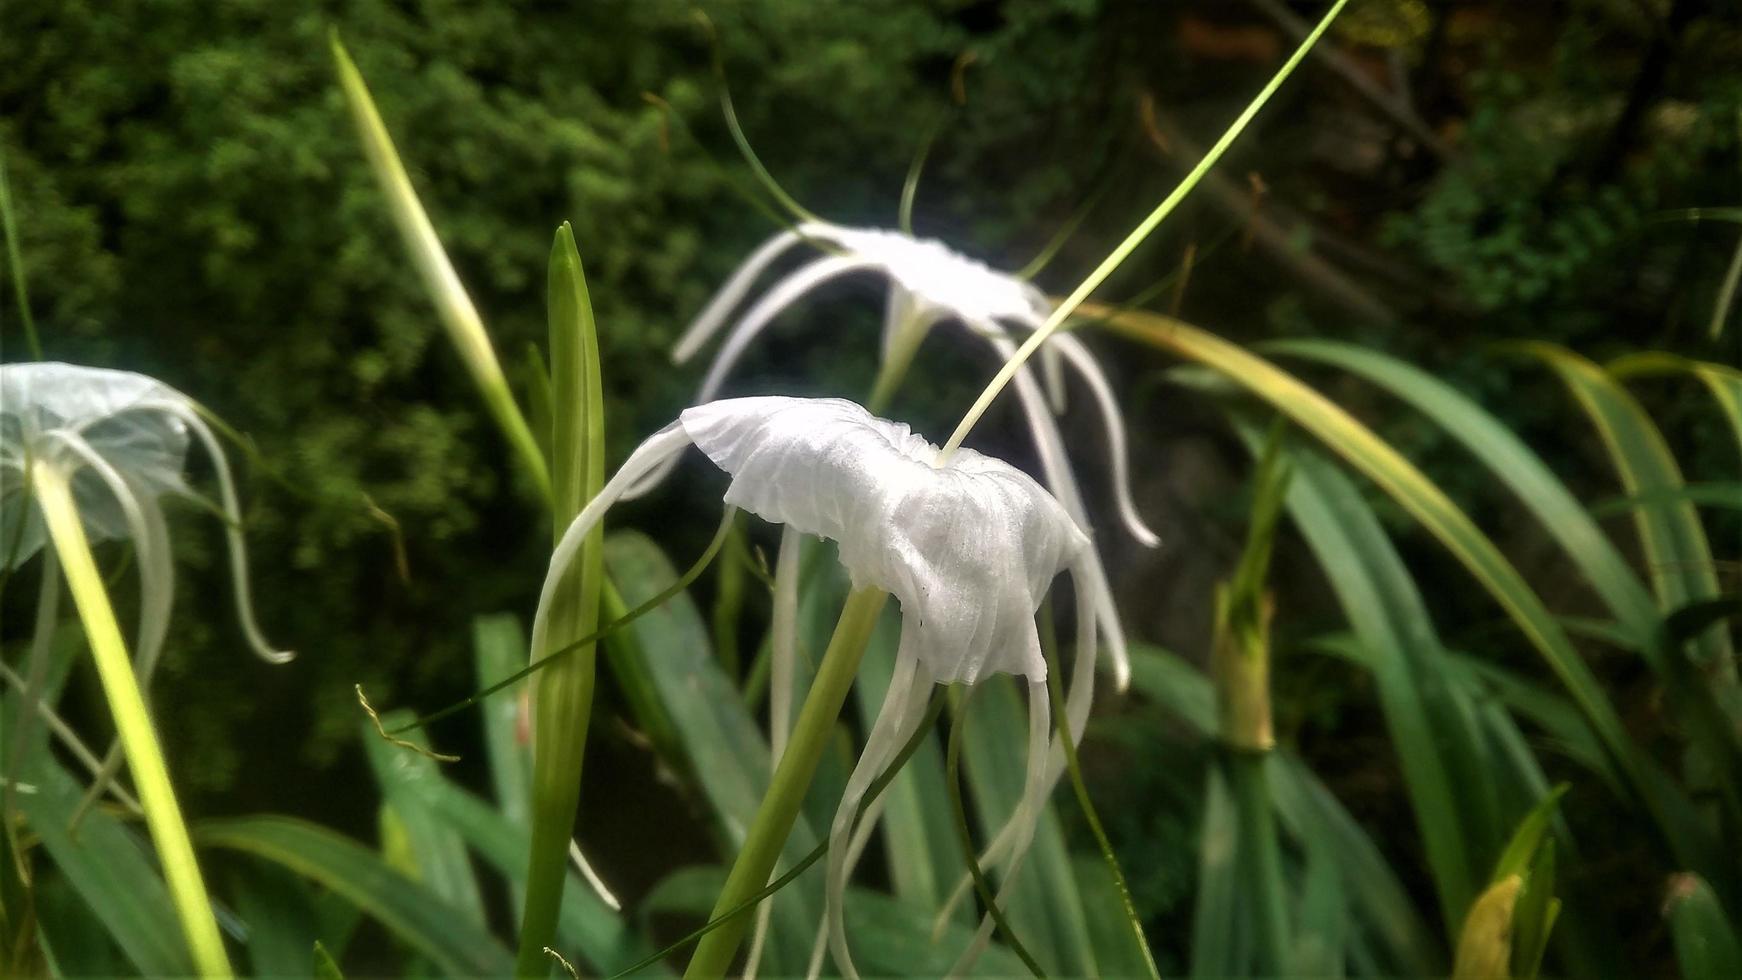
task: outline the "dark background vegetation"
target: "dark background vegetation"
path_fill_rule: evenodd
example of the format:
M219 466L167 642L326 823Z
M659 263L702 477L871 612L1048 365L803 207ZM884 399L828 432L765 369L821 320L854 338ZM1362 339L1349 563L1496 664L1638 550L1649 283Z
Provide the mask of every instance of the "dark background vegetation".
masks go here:
M672 369L664 352L722 277L774 227L722 178L741 169L720 118L707 38L686 4L417 0L306 4L7 0L0 8L0 138L21 224L25 268L49 357L140 370L195 395L252 438L267 463L249 479L249 533L263 624L302 658L278 670L249 659L229 614L220 542L211 521L180 521L181 606L157 696L170 753L195 813L292 811L368 836L375 806L356 743L355 681L384 703L433 707L467 690L472 615L530 608L548 541L396 241L333 79L326 32L342 30L517 384L528 345L542 340L545 255L557 222L574 222L601 327L611 444L619 454L684 404L700 372ZM1594 357L1650 347L1736 364L1735 325L1718 341L1705 334L1735 226L1650 220L1665 209L1742 203L1742 14L1726 0L1370 0L1357 4L1204 189L1105 291L1128 296L1199 249L1178 309L1187 319L1239 340L1310 333L1370 343L1446 376L1497 410L1591 500L1616 491L1596 438L1543 371L1511 368L1485 350L1495 340L1549 338ZM952 70L965 52L964 103L941 130L918 195L917 227L997 266L1019 267L1098 189L1104 194L1040 284L1062 293L1176 180L1294 46L1276 14L1316 17L1318 3L1127 0L816 4L748 1L708 5L745 129L770 167L805 205L840 223L891 226L909 158L950 106ZM1195 657L1207 653L1210 589L1236 556L1245 458L1214 415L1156 377L1165 362L1093 337L1127 396L1141 504L1167 543L1155 554L1103 533L1134 630ZM1418 868L1406 802L1360 675L1287 655L1286 639L1337 625L1309 557L1282 544L1278 718L1402 869ZM1088 761L1155 936L1183 936L1194 865L1198 770L1147 708L1128 704L1100 722ZM861 283L788 318L736 389L860 394L874 371L874 289ZM601 711L584 820L629 852L600 857L631 892L672 858L650 826L685 819L620 721ZM1562 610L1584 602L1528 528L1510 529L1490 493L1430 427L1361 411L1368 392L1347 382L1329 389L1442 480ZM1503 657L1515 645L1453 565L1417 534L1401 541L1448 637ZM939 332L896 408L926 431L941 432L992 368L976 350ZM1715 417L1680 403L1669 388L1645 390L1692 479L1733 478L1734 454ZM656 530L678 560L700 548L716 517L693 480L621 513L620 522ZM1625 881L1631 835L1597 817L1599 850ZM995 413L982 444L1022 458L1021 432ZM1358 92L1329 62L1390 92L1396 113ZM393 536L369 504L398 522L409 575L401 575ZM473 727L459 723L435 735L464 754ZM5 609L7 638L25 629L16 589ZM1737 527L1716 527L1720 558L1736 557ZM22 357L21 335L7 307L6 357ZM1616 902L1649 911L1657 895L1645 888ZM648 91L668 101L686 129L642 99ZM1098 433L1069 433L1097 459ZM93 688L86 724L104 717Z

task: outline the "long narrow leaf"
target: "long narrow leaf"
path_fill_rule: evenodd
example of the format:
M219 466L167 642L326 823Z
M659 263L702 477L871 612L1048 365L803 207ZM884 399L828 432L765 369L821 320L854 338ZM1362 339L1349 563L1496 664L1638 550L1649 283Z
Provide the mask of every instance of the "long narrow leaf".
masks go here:
M319 826L288 817L262 816L210 821L195 826L195 838L202 846L241 851L275 862L338 893L391 930L447 973L463 976L508 976L514 961L489 933L425 888L393 870L370 849Z
M1656 778L1656 764L1632 741L1615 710L1554 616L1489 538L1423 473L1373 432L1315 390L1256 355L1176 319L1140 311L1085 307L1085 314L1100 316L1113 330L1138 341L1172 351L1213 368L1282 411L1388 493L1446 547L1505 610L1562 683L1653 818L1656 829L1680 862L1703 867L1714 860L1715 845L1688 801L1669 780Z
M741 847L770 777L768 743L731 682L711 654L707 625L687 594L682 593L605 641L614 673L623 685L645 691L644 707L655 725L668 726L675 757L665 760L691 776L709 807L723 854L733 854ZM776 897L768 968L773 974L804 971L822 902L820 876L810 875L798 880ZM653 540L635 532L619 532L606 538L606 566L626 607L633 607L677 580L670 562ZM784 852L788 861L797 861L816 845L817 838L803 818L793 827ZM624 610L607 609L613 619Z

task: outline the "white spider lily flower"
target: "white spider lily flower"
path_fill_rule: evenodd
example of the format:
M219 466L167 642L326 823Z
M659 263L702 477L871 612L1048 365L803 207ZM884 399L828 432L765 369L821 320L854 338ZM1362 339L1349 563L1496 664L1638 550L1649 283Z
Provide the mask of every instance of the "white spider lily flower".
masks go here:
M902 629L890 688L845 789L829 836L826 913L830 948L844 974L855 977L841 916L845 885L870 826L857 826L858 807L872 784L919 727L932 684L975 683L1000 672L1026 679L1031 727L1024 790L1010 825L1006 872L1000 895L1006 895L1033 835L1041 806L1056 779L1063 747L1049 744L1051 718L1034 612L1059 573L1071 573L1077 600L1077 657L1066 701L1066 732L1080 739L1092 695L1098 601L1106 583L1095 571L1088 538L1059 502L1033 479L1008 464L964 448L940 464L938 449L903 424L887 421L846 400L761 397L722 400L686 409L675 423L649 437L574 520L554 550L532 629L532 650L543 650L551 603L587 535L616 501L654 469L694 445L731 478L723 500L794 532L832 539L855 589L876 588L894 595L902 611ZM992 923L987 916L961 963L970 963L990 938ZM783 570L793 579L796 551L783 544ZM787 706L780 707L774 730L781 739Z
M16 567L42 548L47 533L24 476L32 464L60 467L69 475L82 521L92 540L132 539L141 568L142 610L137 652L143 684L161 647L174 584L167 526L158 500L166 495L196 496L182 479L191 434L201 442L216 473L232 569L237 615L249 645L259 657L280 664L294 655L274 648L263 636L253 615L239 505L228 463L217 439L188 396L147 376L131 372L46 362L0 365L0 567Z
M732 329L710 367L695 401L711 402L746 349L777 316L819 286L842 275L861 270L879 270L891 281L881 346L885 362L908 360L933 325L953 319L983 336L1011 325L1029 331L1039 329L1051 312L1051 303L1033 284L954 251L937 240L917 238L895 231L846 228L823 222L807 222L773 236L744 262L692 323L673 350L674 362L685 363L720 330L762 273L781 255L804 240L837 250L800 267L769 288ZM1112 454L1116 503L1123 523L1135 539L1149 547L1159 540L1137 513L1130 492L1123 422L1103 371L1079 341L1060 334L1040 348L1042 371L1055 413L1064 411L1064 370L1067 365L1081 376L1100 404ZM663 469L635 491L643 492L665 475Z
M263 636L253 614L238 503L228 463L214 434L186 395L151 378L132 372L46 362L0 365L0 568L14 568L44 548L48 532L31 492L30 467L51 466L67 475L81 520L91 540L131 540L138 561L141 601L133 669L141 690L148 690L165 641L176 582L168 528L159 500L166 495L195 496L182 477L192 433L208 453L218 479L239 623L252 650L273 664L287 662L294 654L274 649ZM122 756L119 738L109 748L74 819L100 796L119 771ZM35 645L21 692L25 704L34 700L45 658ZM39 605L50 608L58 598L60 578L50 550ZM52 620L40 627L39 635L52 628Z

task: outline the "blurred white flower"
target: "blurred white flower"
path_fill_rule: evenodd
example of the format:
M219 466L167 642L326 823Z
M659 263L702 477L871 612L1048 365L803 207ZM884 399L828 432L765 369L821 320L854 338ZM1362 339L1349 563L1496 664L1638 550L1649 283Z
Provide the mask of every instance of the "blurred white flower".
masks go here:
M855 589L877 588L895 596L903 613L900 640L890 688L840 802L829 838L826 915L831 949L842 972L855 976L841 919L845 884L870 825L858 826L858 809L870 786L919 727L934 683L974 683L1001 672L1026 679L1030 729L1024 792L1009 825L1004 890L1008 890L1033 835L1040 808L1062 769L1062 747L1048 744L1052 723L1034 614L1055 576L1070 571L1077 599L1077 656L1066 701L1066 730L1080 739L1092 696L1098 598L1105 582L1091 571L1093 554L1086 536L1057 500L1030 477L1002 461L963 448L940 465L938 449L902 424L879 419L845 400L763 397L722 400L686 409L676 422L646 440L567 529L554 552L533 625L532 650L544 649L551 601L588 533L616 501L654 469L694 445L731 478L723 500L792 531L832 539ZM783 543L777 590L784 591L797 569L794 550ZM777 602L776 640L790 635L791 602ZM988 917L962 961L969 962L991 937Z
M170 494L199 499L182 479L191 432L202 444L215 471L232 568L237 614L250 647L259 657L279 664L293 658L291 652L275 650L258 628L252 608L240 511L229 466L219 443L190 397L138 373L49 362L0 365L0 567L12 568L31 557L46 542L46 530L24 477L31 465L59 466L69 475L80 514L92 541L131 539L141 568L142 612L136 655L149 664L161 647L174 585L167 525L159 501Z
M141 600L133 666L142 690L147 688L162 650L174 595L175 576L168 527L159 501L166 495L197 497L182 479L191 433L201 441L215 470L232 567L237 614L247 642L257 655L273 663L287 662L294 655L271 647L257 626L251 604L240 512L228 464L214 435L189 397L151 378L136 373L49 362L0 365L0 569L14 569L44 547L47 527L31 493L30 468L36 466L56 467L68 477L80 517L91 540L131 540L138 565ZM120 768L119 744L109 750L86 799L94 799ZM40 606L52 609L61 587L51 548L44 574ZM33 644L32 662L21 685L26 704L35 699L34 684L47 643Z

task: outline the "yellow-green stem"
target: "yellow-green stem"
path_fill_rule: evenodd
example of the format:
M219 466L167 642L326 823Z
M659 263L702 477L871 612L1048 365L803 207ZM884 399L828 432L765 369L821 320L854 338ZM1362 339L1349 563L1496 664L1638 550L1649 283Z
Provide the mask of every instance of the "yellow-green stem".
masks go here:
M1216 163L1316 43L1349 0L1337 0L1317 26L1185 178L1078 286L1027 339L983 391L942 447L940 456L946 460L956 450L996 397L1015 376L1025 362L1134 251L1195 187Z
M788 743L710 918L727 914L764 888L794 823L823 752L832 737L837 719L888 594L872 588L853 592L847 600L819 669L795 724ZM725 977L752 917L746 909L702 939L686 970L686 979Z
M914 330L911 316L898 327L888 356L883 360L875 377L872 389L866 403L866 408L872 415L882 416L894 394L903 382L912 363L920 343L923 339L923 331Z
M156 734L153 727L119 627L80 520L66 474L50 464L33 467L35 494L83 625L145 817L177 913L197 970L205 977L227 977L233 975Z

